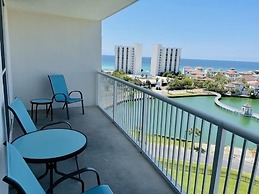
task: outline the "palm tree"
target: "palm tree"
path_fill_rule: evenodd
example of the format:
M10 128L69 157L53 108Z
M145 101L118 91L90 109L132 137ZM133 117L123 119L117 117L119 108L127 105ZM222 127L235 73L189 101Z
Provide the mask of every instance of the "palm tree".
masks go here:
M197 137L201 135L201 130L198 128L196 128L194 132L195 137ZM193 128L190 128L188 131L189 135L192 135L193 133Z
M195 138L198 137L202 136L201 135L201 130L199 128L195 128L195 130L192 129L194 128L190 128L188 131L188 135L194 135ZM194 148L197 152L198 150L199 152L200 146L198 142L198 146L195 146L196 142L194 142ZM201 149L201 153L205 153L205 151L202 147ZM187 142L187 137L186 140Z

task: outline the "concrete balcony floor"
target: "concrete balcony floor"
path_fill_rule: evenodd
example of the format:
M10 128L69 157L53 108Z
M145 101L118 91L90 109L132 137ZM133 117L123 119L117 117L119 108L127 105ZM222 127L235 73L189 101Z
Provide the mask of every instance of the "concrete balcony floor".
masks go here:
M140 152L111 121L105 114L96 107L85 107L85 115L82 115L80 108L70 108L70 120L66 120L66 113L65 110L58 109L54 109L54 121L65 120L71 123L74 129L81 131L88 137L88 144L86 150L81 153L78 157L79 165L81 167L94 167L100 174L102 184L108 184L112 189L115 194L157 194L159 193L164 194L175 193L169 185L151 164L143 156ZM70 179L57 187L54 193L80 193L80 183ZM75 159L73 158L58 163L58 169L63 172L70 172L76 170ZM86 182L86 187L90 187L96 185L94 175L90 173L84 173L81 178ZM45 164L29 164L36 176L42 175L45 169ZM38 114L38 120L37 124L39 127L45 124L49 123L49 118L45 118L45 111L41 110ZM15 124L13 135L13 139L23 133L16 122ZM39 181L45 190L49 186L49 175ZM10 193L15 193L11 188ZM59 177L59 175L55 175L55 179Z

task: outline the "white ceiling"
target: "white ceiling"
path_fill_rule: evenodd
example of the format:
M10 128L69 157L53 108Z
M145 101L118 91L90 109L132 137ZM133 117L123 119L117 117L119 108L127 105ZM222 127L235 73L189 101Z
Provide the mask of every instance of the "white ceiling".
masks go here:
M4 0L8 8L16 9L25 11L43 13L63 16L93 20L97 20L99 21L104 19L126 7L139 0Z

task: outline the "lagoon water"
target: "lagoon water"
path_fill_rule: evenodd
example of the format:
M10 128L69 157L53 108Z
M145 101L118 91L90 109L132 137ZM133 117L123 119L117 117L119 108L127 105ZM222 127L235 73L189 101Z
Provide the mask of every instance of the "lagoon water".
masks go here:
M235 114L231 112L225 110L215 105L214 100L215 96L200 96L198 97L190 97L178 98L174 98L172 99L176 101L184 104L188 104L192 107L201 111L207 114L211 114L211 115L220 119L224 121L230 122L234 122L235 124L243 127L247 129L247 130L256 131L259 133L259 121L253 118L245 117L241 115ZM240 109L241 109L242 105L247 103L251 104L253 108L253 112L258 113L259 113L259 99L240 98L232 97L225 97L221 99L221 102L233 107Z
M186 130L193 128L203 129L202 136L202 143L208 143L208 138L210 123L205 121L204 121L202 125L202 120L199 118L194 119L193 115L189 116L187 112L176 111L176 109L172 109L168 108L160 109L167 106L163 106L161 102L155 102L157 101L153 99L149 99L150 101L146 111L148 116L147 117L147 123L152 123L151 125L147 125L147 133L152 134L160 134L173 137L184 139L186 138ZM198 109L206 114L219 119L225 122L232 123L236 126L240 126L249 131L257 131L259 134L259 120L252 118L245 117L225 110L215 105L214 100L215 96L199 96L197 97L185 97L173 98L170 100L176 101L180 103L187 104L193 108ZM121 117L120 122L124 120L121 118L133 120L130 124L126 124L127 122L118 123L128 129L135 129L137 125L136 122L140 121L142 117L141 112L137 111L136 112L136 108L141 106L142 101L135 101L133 102L124 102L128 104L126 105L122 103L117 106L118 112L119 117ZM211 133L211 143L215 145L216 138L217 126L212 124ZM242 148L244 140L236 135L235 147ZM231 133L227 131L226 138L226 145L230 145L231 139ZM256 144L248 143L248 148L255 148ZM259 106L259 100L253 99L255 104L258 109ZM187 140L191 140L192 136L188 135ZM195 141L199 141L199 137L195 137ZM234 99L233 103L235 103L235 98L230 97L230 99ZM125 113L125 105L127 108L127 113ZM241 99L244 103L247 99ZM229 106L232 102L229 99ZM158 107L158 103L160 106Z
M181 103L190 105L190 106L212 116L220 119L224 121L229 122L242 127L249 131L255 131L259 133L259 120L252 118L247 117L227 111L217 106L214 102L214 96L200 96L198 97L193 97L173 98L173 101L174 100ZM259 99L240 98L234 97L225 97L221 99L221 103L222 102L230 106L237 108L241 108L243 104L247 103L251 104L253 108L253 112L258 113L259 113ZM243 139L237 137L235 146L241 148L243 143ZM227 133L226 142L227 145L230 145L231 135L230 133ZM253 144L249 143L248 148L254 148L257 147Z

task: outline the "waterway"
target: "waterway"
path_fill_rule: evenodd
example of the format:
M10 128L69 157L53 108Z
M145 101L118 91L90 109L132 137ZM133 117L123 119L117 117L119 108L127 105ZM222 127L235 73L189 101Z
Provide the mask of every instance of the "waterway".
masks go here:
M173 112L171 112L165 109L158 108L151 104L155 104L151 102L147 111L149 116L148 117L147 123L154 123L149 125L147 133L152 134L156 134L169 136L184 139L186 138L186 130L193 128L203 129L202 136L202 143L208 143L209 123L204 121L203 126L200 118L195 121L192 115L187 123L188 118L186 111L182 116L183 121L181 125L178 119L177 121L176 118L181 119L181 112L176 113L174 109ZM173 98L171 99L180 103L187 104L195 109L198 109L203 112L224 121L232 123L235 125L241 126L248 130L253 131L259 131L259 120L252 118L247 117L227 111L217 106L214 102L215 96L200 96L196 97L187 97ZM254 110L258 110L259 106L259 99L234 98L232 97L228 97L221 100L228 105L238 108L244 104L248 102L253 106ZM134 103L130 103L127 115L134 115L132 120L141 120L142 114L134 108L140 106L135 104L139 104L142 101L135 101ZM216 138L217 126L212 125L211 136L211 143L215 145ZM235 146L236 147L242 148L243 143L244 139L237 136ZM231 133L227 131L226 140L226 145L230 145L231 139ZM117 108L119 108L118 112L120 116L124 115L124 107L123 103ZM249 143L247 148L256 148L255 144ZM186 139L191 140L191 136L189 134ZM137 128L133 125L127 127L131 128ZM199 137L195 137L195 141L199 141ZM151 98L150 101L153 101ZM162 106L160 103L160 107Z
M172 99L176 101L185 104L187 104L192 107L212 116L227 122L233 123L233 124L241 126L250 131L257 131L259 134L259 121L253 118L246 117L244 116L227 111L217 106L214 102L214 96L200 96L198 97L188 97L174 98ZM226 104L226 105L234 107L238 109L241 109L242 105L248 103L253 106L253 112L258 113L259 113L259 99L240 98L234 97L222 97L221 102ZM236 140L236 147L242 147L243 139L238 137ZM227 132L226 145L230 145L231 135L232 134L228 133ZM254 144L249 143L248 147L251 148L255 148Z
M214 96L200 96L198 97L191 97L173 98L173 101L174 100L181 103L187 104L194 108L218 118L224 121L231 122L232 122L245 128L248 130L254 131L258 131L259 134L259 121L255 119L232 113L221 108L214 104ZM238 109L241 109L242 105L248 103L252 106L254 114L255 113L259 113L259 99L240 98L236 97L223 97L220 101L225 104L229 106L231 106Z
M220 101L225 104L233 107L239 109L243 106L241 105L247 104L247 103L251 105L252 107L252 111L255 113L259 114L259 99L244 98L234 97L225 97L220 100Z

